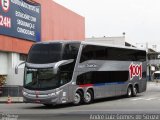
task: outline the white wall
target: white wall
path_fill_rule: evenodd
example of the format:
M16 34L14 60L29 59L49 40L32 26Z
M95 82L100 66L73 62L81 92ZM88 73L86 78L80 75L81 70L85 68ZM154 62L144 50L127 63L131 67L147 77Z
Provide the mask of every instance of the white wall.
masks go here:
M22 86L23 84L23 78L24 74L23 76L24 70L24 65L20 66L18 72L20 73L16 74L15 73L15 66L23 61L20 61L20 54L16 53L9 53L8 56L8 61L9 59L8 66L8 72L7 81L7 85L18 85Z
M17 76L15 73L15 66L21 62L23 62L19 60L20 56L18 53L14 53L4 52L0 51L0 75L7 75L7 77L6 84L9 85L18 85L22 86L23 84L23 77L24 69L24 65L19 67L19 73Z
M0 75L7 75L8 73L8 54L4 52L0 52Z

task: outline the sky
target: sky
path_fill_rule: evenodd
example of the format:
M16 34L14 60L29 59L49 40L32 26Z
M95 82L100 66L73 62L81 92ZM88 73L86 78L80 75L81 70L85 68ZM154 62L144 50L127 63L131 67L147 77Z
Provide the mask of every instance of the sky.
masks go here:
M160 47L160 0L53 0L56 2L81 15L85 17L85 29L86 37L104 37L102 36L110 37L117 36L121 36L124 31L126 34L126 41L136 44L146 44L147 41L150 45L157 45L157 49L159 49Z

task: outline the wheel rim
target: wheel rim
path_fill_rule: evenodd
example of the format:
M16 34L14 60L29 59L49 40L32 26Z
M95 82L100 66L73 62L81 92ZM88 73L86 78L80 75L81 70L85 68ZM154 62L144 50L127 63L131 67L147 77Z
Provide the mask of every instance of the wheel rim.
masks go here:
M132 93L131 88L128 88L128 96L131 96Z
M75 104L79 104L81 99L80 95L77 93L76 93L74 98L74 102Z
M92 98L90 93L88 91L85 96L85 102L88 103L90 102Z

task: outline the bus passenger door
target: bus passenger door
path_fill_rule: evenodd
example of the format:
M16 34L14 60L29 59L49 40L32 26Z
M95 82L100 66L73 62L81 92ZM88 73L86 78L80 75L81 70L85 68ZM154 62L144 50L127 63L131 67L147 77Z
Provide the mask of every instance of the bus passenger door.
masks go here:
M61 91L63 91L59 93L61 93L59 99L60 103L67 103L69 100L69 96L68 98L69 94L68 92L69 90L69 84L68 86L69 78L69 72L64 71L60 71L60 76L59 74L60 78L60 86L62 86L60 90Z
M70 85L70 82L72 78L74 65L75 63L74 62L66 65L61 66L59 69L59 73L60 85L62 89L63 93L62 91L62 94L60 98L62 100L59 100L63 103L69 102L70 100L70 95L69 91L70 87L69 89Z

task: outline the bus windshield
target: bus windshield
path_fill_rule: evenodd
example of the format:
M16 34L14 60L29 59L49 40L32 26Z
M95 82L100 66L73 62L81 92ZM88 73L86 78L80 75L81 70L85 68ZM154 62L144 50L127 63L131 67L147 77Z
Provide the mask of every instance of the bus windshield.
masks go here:
M53 89L59 87L60 83L59 78L58 80L58 75L54 74L53 72L53 68L38 69L34 69L24 68L26 69L25 73L24 86L26 88L36 90L34 89L39 90L46 90Z
M57 62L61 60L62 60L62 44L60 43L55 43L53 44L37 44L33 45L29 53L27 61L28 63L41 64L52 63Z

